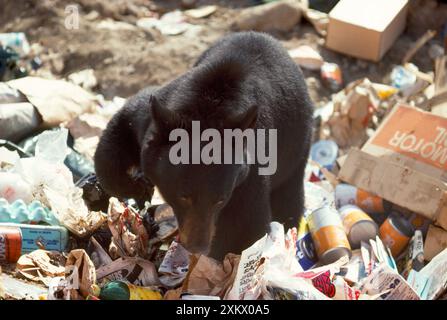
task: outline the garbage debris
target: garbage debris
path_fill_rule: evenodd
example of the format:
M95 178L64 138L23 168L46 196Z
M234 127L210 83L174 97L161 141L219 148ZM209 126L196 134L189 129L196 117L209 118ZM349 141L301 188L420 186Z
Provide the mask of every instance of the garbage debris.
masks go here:
M310 46L302 45L295 49L289 50L289 54L296 63L302 67L312 70L320 70L320 69L324 63L324 61L320 54Z
M18 90L25 95L31 104L37 109L43 120L43 125L48 126L57 126L62 123L70 121L80 114L85 113L92 112L97 103L94 96L78 86L62 80L51 80L35 77L26 77L24 78L8 81L7 84L14 89Z
M99 0L82 19L83 27L74 32L46 24L48 7L37 1L32 10L43 14L36 23L41 31L27 38L23 32L0 33L0 300L218 300L241 299L290 300L445 300L447 296L446 140L447 136L447 25L445 19L447 4L434 1L335 1L266 0L234 5L222 0L203 7L196 1L157 1L143 6L137 1L127 1L120 9L104 0ZM221 261L190 252L179 243L179 225L173 208L164 200L155 186L153 196L141 199L116 198L106 193L96 177L93 158L100 138L108 123L132 95L149 83L155 84L146 90L156 92L160 85L188 69L199 55L220 36L235 30L257 30L269 33L283 43L290 56L302 69L315 110L313 139L304 176L304 211L294 227L287 230L278 222L271 222L269 231L240 254L228 253ZM0 23L7 30L20 31L23 27L22 19L9 13L6 5L4 19ZM64 20L58 0L50 17ZM22 7L23 16L32 16L30 9Z
M447 231L441 228L437 227L433 225L430 225L425 239L424 246L424 259L430 261L436 256L443 251L443 249L447 248Z
M353 0L340 0L334 8L329 12L329 23L326 41L326 46L331 49L339 52L359 58L375 61L380 61L383 56L390 48L398 37L403 31L406 25L406 19L408 8L408 0L400 0L391 2L384 0L377 1L373 3L366 0L357 1Z
M324 62L321 66L321 77L323 84L329 88L334 92L338 91L342 88L343 82L342 72L340 68L337 64Z
M300 22L303 11L306 7L305 1L282 0L247 8L242 10L234 22L234 28L241 30L272 31L274 30L279 31L289 31Z
M158 29L161 33L165 35L174 36L179 35L188 31L198 30L202 29L199 26L188 23L186 17L184 13L180 11L174 11L165 14L159 19L151 17L149 18L142 18L137 21L137 26L141 28L146 30L150 30L154 28Z
M140 287L120 281L113 281L108 283L102 288L99 296L101 300L161 300L162 296L160 292L156 289L143 287Z
M393 109L374 134L361 150L351 149L339 173L340 179L400 206L420 214L436 222L443 228L447 228L447 220L444 215L443 204L445 184L441 181L445 181L445 165L444 128L446 119L415 108L400 104ZM368 171L363 169L361 163L369 163ZM380 182L382 177L386 177L386 183Z
M65 272L65 259L62 254L57 252L38 249L30 253L21 256L17 262L17 271L26 278L33 281L40 281L47 286L53 277L63 276Z
M0 226L0 262L4 262L13 263L17 262L21 255L22 237L21 232L19 228L13 227Z
M340 214L346 234L347 234L348 238L351 248L356 249L360 248L361 242L366 242L371 239L375 239L378 233L379 228L375 222L364 212L356 206L352 205L345 205L339 209Z
M205 6L195 9L190 9L185 11L184 14L189 17L197 19L204 18L205 18L213 14L217 10L217 6L213 5L208 5L210 6Z
M345 255L351 258L351 248L340 217L339 213L333 209L328 207L324 207L315 211L308 217L309 229L311 233L319 259L325 264L329 264L335 262Z
M147 254L149 236L143 224L142 219L136 211L130 206L126 207L120 203L118 199L112 197L110 200L108 212L108 223L110 230L112 233L112 241L109 250L112 257L116 257L133 256L138 255L145 258Z
M5 47L10 47L22 55L27 55L30 51L30 45L27 39L25 34L22 32L14 32L12 33L0 33L0 44L4 46Z

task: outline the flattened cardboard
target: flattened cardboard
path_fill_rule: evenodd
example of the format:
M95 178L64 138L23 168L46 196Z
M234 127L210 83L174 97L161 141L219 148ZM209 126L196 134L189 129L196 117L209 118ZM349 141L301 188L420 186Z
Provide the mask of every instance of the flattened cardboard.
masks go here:
M445 249L447 248L447 231L441 228L437 227L433 225L430 225L428 231L425 241L424 248L424 258L429 261L432 259Z
M341 180L356 186L359 188L375 194L387 200L400 206L420 214L434 221L444 228L447 228L447 188L446 184L437 179L431 177L407 166L403 166L382 158L371 155L363 151L356 149L351 149L339 174Z
M373 135L362 148L362 150L352 149L345 160L339 174L340 179L367 191L374 193L388 201L435 221L440 226L447 230L447 119L406 105L400 104L393 109Z

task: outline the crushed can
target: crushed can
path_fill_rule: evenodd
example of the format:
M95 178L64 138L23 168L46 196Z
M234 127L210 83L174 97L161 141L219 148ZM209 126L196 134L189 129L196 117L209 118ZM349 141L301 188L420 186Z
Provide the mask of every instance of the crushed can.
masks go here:
M346 255L350 258L351 256L351 248L339 214L336 210L328 206L324 206L312 212L308 217L308 224L319 260L324 264L329 264L335 262Z
M379 235L381 239L390 249L393 257L398 257L401 252L405 249L414 233L414 228L409 221L402 217L396 214L391 214L380 227L379 231Z
M308 224L306 219L303 215L300 220L297 234L296 249L296 255L297 259L303 270L307 270L313 267L318 261L312 237L309 231Z
M21 255L22 247L22 236L20 228L14 227L13 226L9 227L4 226L0 226L0 262L15 263L17 262Z
M360 248L362 241L367 242L371 239L375 239L378 233L378 226L363 210L356 206L352 205L345 205L338 210L342 219L344 228L347 235L351 248L356 249Z
M327 87L332 91L335 92L341 90L343 86L343 81L341 68L336 64L335 63L331 63L325 62L322 66L320 71L320 75L323 85Z

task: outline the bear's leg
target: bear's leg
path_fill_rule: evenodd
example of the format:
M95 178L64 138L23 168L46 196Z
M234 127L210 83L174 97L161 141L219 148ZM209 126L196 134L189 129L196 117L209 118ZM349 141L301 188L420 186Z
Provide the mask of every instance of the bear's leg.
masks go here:
M293 227L297 227L299 218L304 212L304 168L303 164L301 164L290 177L278 187L272 191L271 196L272 214L273 221L284 223L286 230Z

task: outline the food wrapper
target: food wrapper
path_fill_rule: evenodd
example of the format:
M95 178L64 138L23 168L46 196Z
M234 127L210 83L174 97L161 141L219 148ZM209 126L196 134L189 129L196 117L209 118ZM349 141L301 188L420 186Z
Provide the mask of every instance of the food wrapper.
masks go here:
M137 256L145 257L147 254L149 240L149 236L138 213L131 207L126 207L116 198L113 197L109 199L108 222L109 228L112 234L112 240L109 252L113 258L128 256Z
M196 256L196 255L191 256L190 270L187 275L182 288L182 293L186 292L193 295L217 296L223 298L228 290L232 285L235 278L238 267L240 256L231 253L226 255L222 263L203 255Z
M420 300L420 298L416 292L407 281L387 264L386 263L382 263L366 278L364 280L361 287L362 292L371 295L375 295L380 294L377 300Z
M225 296L225 299L236 300L250 300L257 299L262 293L267 291L265 287L268 283L268 274L278 274L278 272L283 272L289 275L303 271L295 256L296 251L297 229L293 228L289 230L285 237L283 225L277 222L270 223L270 232L247 249L243 251L240 260L234 283L232 287Z
M173 241L170 246L158 270L161 275L160 280L165 286L170 287L175 287L181 284L185 278L188 272L190 263L190 259L189 258L190 254L182 245L175 241Z
M411 270L420 271L424 266L424 259L423 238L421 230L416 230L414 235L412 238L408 247L408 250L406 258L405 269L401 274L407 279Z

